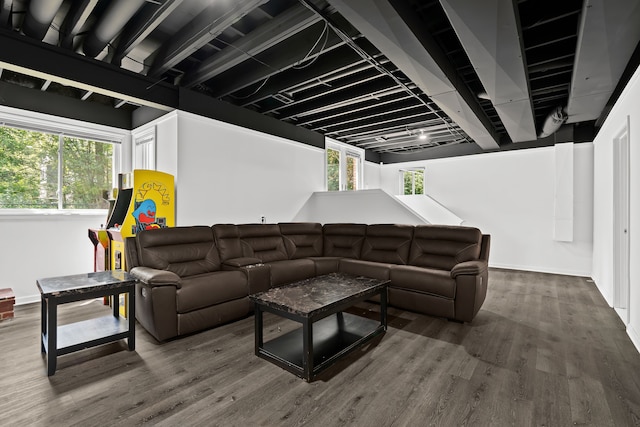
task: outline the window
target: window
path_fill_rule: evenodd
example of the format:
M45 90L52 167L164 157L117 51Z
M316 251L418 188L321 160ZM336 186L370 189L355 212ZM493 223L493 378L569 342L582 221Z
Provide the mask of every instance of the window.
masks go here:
M417 169L413 170L400 170L401 182L401 194L406 195L420 195L424 194L424 169Z
M354 147L334 142L328 142L326 150L326 165L327 191L352 191L360 189L362 185L362 175L364 151Z
M329 148L326 150L327 158L327 191L340 191L340 152L341 151Z
M156 127L154 126L140 133L133 133L134 149L134 169L143 169L156 170Z
M104 194L113 188L113 173L115 144L56 134L10 127L0 127L0 209L105 209L109 207Z

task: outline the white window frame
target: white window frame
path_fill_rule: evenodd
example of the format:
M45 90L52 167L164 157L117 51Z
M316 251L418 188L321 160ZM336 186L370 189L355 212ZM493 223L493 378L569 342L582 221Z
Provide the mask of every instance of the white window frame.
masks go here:
M154 125L144 129L132 132L133 146L133 169L141 169L156 170L156 141L157 133L156 126Z
M416 167L412 168L407 168L399 169L399 184L398 195L404 195L404 173L409 172L413 172L412 185L412 195L422 195L426 194L426 171L424 167ZM423 194L415 194L415 172L422 172L423 176Z
M359 159L356 174L356 187L355 191L362 189L364 180L364 172L365 150L357 147L334 140L327 139L325 142L325 163L324 167L325 175L325 191L328 191L328 181L327 170L328 168L326 150L332 149L340 152L340 156L339 191L354 191L352 190L347 190L347 184L346 180L347 172L347 157L354 157Z
M60 139L64 137L69 137L113 144L112 177L112 186L117 187L117 175L122 172L122 144L131 135L130 131L61 117L4 106L0 106L0 126L17 128L32 131L59 135ZM104 213L106 209L0 209L0 216L14 216L87 214Z

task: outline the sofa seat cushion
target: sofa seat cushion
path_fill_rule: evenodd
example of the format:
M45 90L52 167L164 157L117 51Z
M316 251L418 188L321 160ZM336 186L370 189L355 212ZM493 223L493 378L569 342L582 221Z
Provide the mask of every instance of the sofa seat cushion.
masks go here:
M310 259L297 259L293 260L274 261L266 264L270 267L271 286L275 287L301 280L307 279L315 276L315 263Z
M439 296L452 299L455 298L456 290L456 281L451 278L449 271L411 266L395 266L391 270L390 276L391 280L391 287L420 292Z
M195 276L183 277L181 282L182 286L176 293L177 313L184 313L221 303L248 296L248 289L246 275L241 271L220 271Z
M345 258L346 259L340 259L339 264L339 272L359 276L363 276L383 280L387 280L390 278L389 273L392 264L388 264L370 261L349 259Z

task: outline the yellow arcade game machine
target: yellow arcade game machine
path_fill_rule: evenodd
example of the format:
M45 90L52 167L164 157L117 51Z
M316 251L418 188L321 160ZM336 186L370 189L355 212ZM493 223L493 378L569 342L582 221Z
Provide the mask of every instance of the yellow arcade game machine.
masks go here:
M116 200L108 220L106 228L109 236L109 251L110 260L109 265L111 270L125 270L125 251L124 240L128 237L134 236L140 231L175 226L175 200L174 179L173 175L153 170L145 170L139 169L120 176L119 188ZM122 294L120 304L120 314L125 318L127 305L126 294Z

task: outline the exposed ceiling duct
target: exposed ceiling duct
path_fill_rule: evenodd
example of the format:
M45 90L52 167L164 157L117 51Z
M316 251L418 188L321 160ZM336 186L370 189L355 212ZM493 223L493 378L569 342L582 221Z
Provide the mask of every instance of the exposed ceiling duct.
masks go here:
M567 116L565 110L562 106L559 106L550 113L545 120L542 126L542 129L539 135L538 134L539 138L545 138L555 133L567 120Z
M63 2L63 0L31 0L22 25L22 32L28 36L39 40L43 40L47 33L55 16Z
M137 126L166 110L176 108L284 137L308 139L316 147L324 136L367 150L367 160L384 163L545 146L565 141L590 142L640 63L640 0L485 0L481 2L451 0L0 0L0 82L4 105L73 117L96 117L99 123Z
M512 0L490 0L479 2L470 2L466 0L440 0L443 7L493 105L513 142L531 141L537 139L532 104L530 97L520 33L518 29L517 7Z
M408 9L401 14L386 0L328 0L332 5L346 18L369 40L419 87L483 149L499 148L498 139L487 123L487 120L477 113L479 106L473 104L472 96L455 78L450 78L446 65L441 60L443 56L436 46L421 33L420 39L416 34L419 24L412 19L412 12ZM396 4L400 9L402 4Z
M616 0L594 0L588 0L583 4L570 92L567 110L569 123L597 119L613 92L627 64L628 59L632 54L640 39L640 1Z
M133 16L146 2L146 0L112 0L109 4L98 24L94 26L85 39L83 43L83 51L87 56L94 57L98 56L107 45L122 29Z

